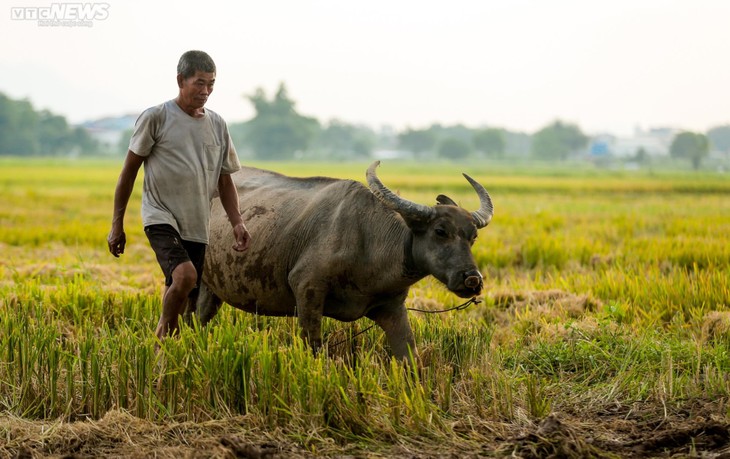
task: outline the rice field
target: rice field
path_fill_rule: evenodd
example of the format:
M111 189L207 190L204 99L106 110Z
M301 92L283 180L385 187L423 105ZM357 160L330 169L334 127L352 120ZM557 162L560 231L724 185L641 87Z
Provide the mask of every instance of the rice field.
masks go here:
M126 215L127 251L117 260L106 249L114 188L122 161L1 160L0 170L0 457L147 457L653 457L660 456L719 457L730 452L730 177L716 173L622 172L544 168L521 170L498 164L434 165L383 163L378 173L385 184L410 200L432 205L438 193L445 193L467 208L478 208L478 199L460 173L465 171L488 187L495 205L495 218L480 234L473 252L486 280L482 303L445 314L409 313L419 349L416 371L390 359L382 331L376 327L354 336L370 325L367 319L348 324L326 319L323 327L327 350L315 357L300 339L295 319L262 317L225 307L208 327L184 325L179 338L166 340L156 353L154 332L161 306L162 276L143 233L139 213L141 181L137 185ZM367 164L266 163L258 166L297 176L322 175L363 180ZM462 303L431 277L413 287L407 306L435 310Z

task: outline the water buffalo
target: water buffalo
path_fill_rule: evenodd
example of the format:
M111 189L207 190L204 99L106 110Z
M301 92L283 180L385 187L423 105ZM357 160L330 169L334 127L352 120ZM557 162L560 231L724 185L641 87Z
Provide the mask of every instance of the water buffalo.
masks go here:
M241 310L265 315L298 317L303 336L316 350L321 344L321 319L325 316L344 321L353 321L364 316L370 318L384 330L393 354L403 360L416 349L404 302L410 287L425 276L433 275L459 297L469 298L481 293L483 281L470 250L479 230L491 222L493 207L489 194L481 185L464 174L480 198L480 209L473 212L464 210L448 197L439 194L435 207L418 204L399 197L382 184L375 171L380 162L375 162L367 170L366 176L370 190L358 181L319 177L293 178L269 171L246 167L233 175L240 197L240 209L252 237L252 246L242 254L231 250L232 230L218 199L214 199L210 227L210 243L205 260L203 281L197 303L187 311L196 312L201 322L206 323L215 315L223 301Z

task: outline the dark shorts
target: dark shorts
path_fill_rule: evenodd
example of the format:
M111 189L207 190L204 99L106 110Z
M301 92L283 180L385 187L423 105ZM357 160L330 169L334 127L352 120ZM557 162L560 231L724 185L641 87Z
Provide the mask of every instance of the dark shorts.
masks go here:
M157 224L145 227L144 230L152 248L156 255L157 260L165 276L165 285L169 287L172 283L172 273L177 266L185 262L191 261L196 270L197 274L197 280L196 287L199 287L202 276L204 259L206 250L206 244L183 240L175 228L167 224Z

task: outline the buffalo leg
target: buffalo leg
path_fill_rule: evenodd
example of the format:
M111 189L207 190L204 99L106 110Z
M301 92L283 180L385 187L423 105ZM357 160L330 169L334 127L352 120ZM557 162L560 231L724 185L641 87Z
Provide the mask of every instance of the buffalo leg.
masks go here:
M312 348L316 353L320 348L322 344L321 330L321 326L323 314L323 306L321 302L318 304L315 302L301 302L297 301L297 315L301 331L302 337Z
M416 349L414 336L410 324L408 320L407 311L403 303L399 302L398 304L389 304L375 307L365 315L382 328L385 333L392 352L395 357L401 360L408 362L411 354L416 358Z
M325 288L319 288L308 282L302 282L293 289L296 297L296 312L301 331L301 336L312 348L316 353L322 345L321 326L323 316ZM290 283L292 279L290 276Z
M197 296L197 301L193 304L189 303L185 314L185 318L188 322L192 319L192 315L195 314L198 318L201 325L205 325L214 318L222 304L222 300L209 290L205 283L201 283Z

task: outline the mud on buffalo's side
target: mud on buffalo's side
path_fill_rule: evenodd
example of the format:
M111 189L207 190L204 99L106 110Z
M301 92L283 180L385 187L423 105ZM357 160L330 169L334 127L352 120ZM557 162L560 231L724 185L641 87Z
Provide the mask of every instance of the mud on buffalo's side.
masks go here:
M213 202L210 241L205 262L203 281L195 310L203 324L210 320L223 302L243 310L264 315L297 316L304 337L316 350L321 344L321 322L323 315L346 322L368 316L384 330L393 354L404 359L416 348L404 303L410 286L429 274L433 275L454 293L465 298L479 295L484 283L470 251L478 230L488 225L494 212L490 196L482 186L465 174L480 198L480 209L470 213L445 195L439 195L435 207L418 204L399 197L382 184L374 171L380 162L374 162L367 171L368 188L356 181L320 177L294 178L268 171L246 167L233 175L240 197L240 208L253 241L248 251L240 254L230 249L233 242L232 229L218 199Z

